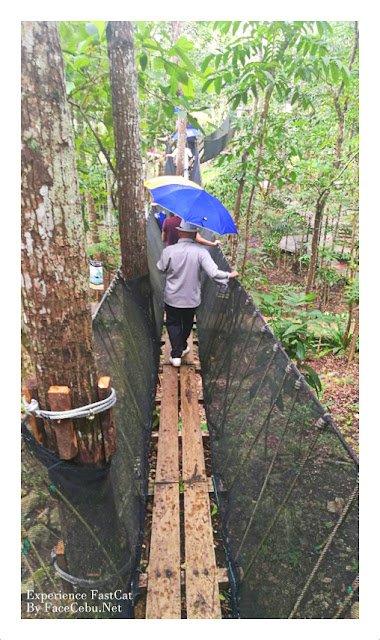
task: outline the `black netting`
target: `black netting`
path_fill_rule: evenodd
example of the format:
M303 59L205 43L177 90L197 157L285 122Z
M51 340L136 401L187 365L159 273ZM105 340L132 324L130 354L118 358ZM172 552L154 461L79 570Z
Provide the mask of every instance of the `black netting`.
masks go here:
M203 282L202 303L196 316L206 412L211 441L212 465L216 486L221 487L218 496L235 599L235 614L243 618L330 618L343 615L354 597L358 555L357 460L337 429L307 386L278 343L244 289L237 281L231 281L228 288L222 289L206 276ZM221 269L228 269L228 264L219 248L210 251Z
M148 445L150 436L159 361L162 313L158 298L155 299L154 311L146 302L145 295L141 296L118 277L104 298L93 323L99 377L108 375L118 397L114 409L117 438L117 451L109 464L99 467L62 461L58 456L38 444L24 425L23 430L24 461L32 470L31 477L38 495L50 494L50 498L59 504L59 523L53 533L63 539L67 564L65 571L70 576L71 590L86 591L89 603L92 587L103 593L119 590L135 596L138 578L136 573L139 563L142 540L148 477ZM97 603L100 608L98 614L84 612L78 617L133 617L133 597L122 600L113 599L111 603L116 609L104 611L102 601ZM24 554L30 553L29 539L33 540L33 525L24 532L26 539ZM49 500L44 498L45 512L52 510ZM136 286L145 292L147 282L139 282ZM35 583L38 570L32 574L29 561L28 570ZM57 577L53 571L50 578L55 581ZM44 589L52 591L51 584Z

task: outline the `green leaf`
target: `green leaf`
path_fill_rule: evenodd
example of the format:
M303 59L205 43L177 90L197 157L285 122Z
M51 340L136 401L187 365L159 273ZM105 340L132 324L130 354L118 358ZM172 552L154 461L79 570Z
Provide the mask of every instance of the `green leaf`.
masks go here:
M291 324L283 334L283 337L289 335L293 333L295 334L299 333L300 329L302 325L298 324Z
M284 184L282 179L281 178L277 178L277 185L279 189L281 189L283 185Z
M324 34L324 30L323 25L321 21L317 21L317 26L318 32L321 38Z
M140 61L140 65L143 71L145 70L147 66L148 58L146 54L144 53L140 56L139 63Z
M211 54L207 56L206 57L203 61L201 67L201 73L203 74L206 70L210 61L213 57L213 54Z
M291 101L291 105L295 105L294 104L299 97L299 94L297 89L296 89L293 94Z
M221 593L219 593L219 598L221 601L225 601L226 600L225 596Z
M84 56L85 57L78 57L74 62L74 68L77 70L84 67L88 66L90 64L90 60L89 58Z
M339 69L335 61L331 61L330 64L330 70L332 78L335 83L338 83L340 80L340 76Z
M290 176L292 183L294 183L296 179L297 175L295 171L291 171Z
M75 84L71 81L67 81L66 84L66 94L69 95L75 88Z
M232 110L236 110L237 108L240 103L241 98L241 94L240 93L236 95L232 104Z
M205 133L202 127L198 121L192 116L188 113L187 114L187 118L189 122L193 127L199 129L204 135Z
M220 76L216 78L215 79L214 84L216 93L219 95L221 90L222 82L222 77Z
M179 96L179 99L182 104L187 110L191 110L191 106L187 100L186 100L184 96Z
M343 81L345 85L348 85L350 80L350 72L348 68L344 65L342 65L341 74Z
M205 82L202 87L202 92L205 92L206 90L210 90L209 88L214 81L214 78L208 78Z
M233 25L232 34L235 35L241 23L240 21L234 21Z
M297 358L301 361L303 361L305 357L306 353L305 348L302 342L299 341L297 344L296 352Z

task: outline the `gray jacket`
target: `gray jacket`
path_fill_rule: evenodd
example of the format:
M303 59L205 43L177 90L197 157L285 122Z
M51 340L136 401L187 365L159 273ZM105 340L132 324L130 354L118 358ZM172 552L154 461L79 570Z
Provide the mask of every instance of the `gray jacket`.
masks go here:
M231 273L219 270L206 248L192 239L181 238L177 244L171 245L164 249L157 264L157 268L166 275L166 284L164 294L164 302L171 306L181 308L195 308L201 303L201 291L200 282L202 269L210 277L221 284L227 284Z

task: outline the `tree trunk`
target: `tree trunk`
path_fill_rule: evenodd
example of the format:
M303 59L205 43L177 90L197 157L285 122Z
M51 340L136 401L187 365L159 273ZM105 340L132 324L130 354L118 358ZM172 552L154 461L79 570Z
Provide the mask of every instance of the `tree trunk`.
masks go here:
M177 151L177 155L176 176L184 176L185 162L184 164L186 145L186 130L188 122L186 117L181 117L179 112L176 125L178 136ZM183 21L171 21L171 28L172 41L173 46L180 36L183 28ZM177 96L183 95L183 91L180 83L178 83ZM179 60L178 56L173 56L172 61L178 64ZM182 109L182 116L184 114Z
M146 240L146 226L144 198L141 131L133 23L125 21L110 21L106 29L110 70L110 80L112 99L118 191L120 238L123 275L125 279L131 280L148 274L148 266Z
M353 335L352 335L350 347L348 357L348 363L352 361L355 355L357 338L358 338L359 334L359 310L357 310L357 314L355 320Z
M87 192L86 195L87 213L89 228L90 244L99 244L100 242L99 233L97 223L97 218L94 198L90 192ZM99 259L98 257L94 259Z
M241 204L246 178L246 169L244 168L244 164L247 160L248 156L248 152L244 152L242 159L242 175L239 180L239 184L237 192L236 197L233 215L235 226L239 232L240 212ZM231 265L233 269L236 265L237 260L238 238L238 234L231 234Z
M242 277L244 277L247 255L249 235L249 222L251 205L257 181L261 167L261 163L263 150L264 140L270 100L272 93L272 89L268 87L265 96L261 115L259 128L261 127L259 150L257 162L257 165L251 190L247 207L246 216L246 231L244 253L242 271Z
M89 298L88 269L85 251L84 231L76 173L73 137L67 101L63 60L57 23L52 22L22 22L22 292L24 328L28 335L31 355L35 369L40 406L44 409L58 409L59 394L48 391L51 386L63 387L67 398L71 397L71 407L76 408L98 400L98 379L95 359ZM87 578L95 570L103 576L109 563L100 549L88 535L88 529L96 532L100 545L107 546L109 557L119 564L121 549L117 529L117 517L109 473L102 485L77 484L73 475L70 488L63 481L69 462L62 460L62 467L55 464L48 471L58 495L64 500L60 505L62 529L70 573ZM87 464L77 467L92 475L96 466L102 465L101 474L105 468L104 444L100 415L95 415L93 420L81 419L72 421L70 432L75 434L78 450L76 461ZM54 429L62 430L71 421L65 420L54 427L45 421L48 449L57 450L57 440ZM73 504L80 518L73 514ZM74 437L70 444L75 449Z
M306 294L309 294L313 285L314 281L315 274L318 255L318 245L323 215L324 208L328 197L328 191L318 198L316 208L314 226L312 240L311 255L308 273L307 276L306 290Z
M67 385L71 390L72 407L80 406L97 400L97 381L89 300L88 269L85 251L83 222L81 213L71 124L67 102L63 63L58 28L53 22L24 22L22 32L22 242L22 293L25 330L28 334L37 380L39 397L43 408L49 408L48 391L51 385ZM82 438L79 442L79 460L86 461L103 458L98 438L102 436L99 418L81 427Z
M109 236L111 239L113 235L114 218L113 217L113 208L114 210L112 199L112 177L109 170L107 168L106 174L106 178L107 200L107 217L106 217Z

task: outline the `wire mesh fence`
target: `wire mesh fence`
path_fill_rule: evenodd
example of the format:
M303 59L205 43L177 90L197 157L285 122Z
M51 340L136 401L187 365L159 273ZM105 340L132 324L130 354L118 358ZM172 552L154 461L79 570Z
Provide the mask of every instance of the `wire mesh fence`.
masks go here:
M244 618L330 618L347 614L347 607L357 598L356 583L358 566L357 459L315 397L285 353L242 286L233 280L224 291L208 278L203 281L202 303L196 315L206 412L211 441L212 464L222 517L235 600L235 615ZM213 256L220 269L229 269L221 250L211 249Z

